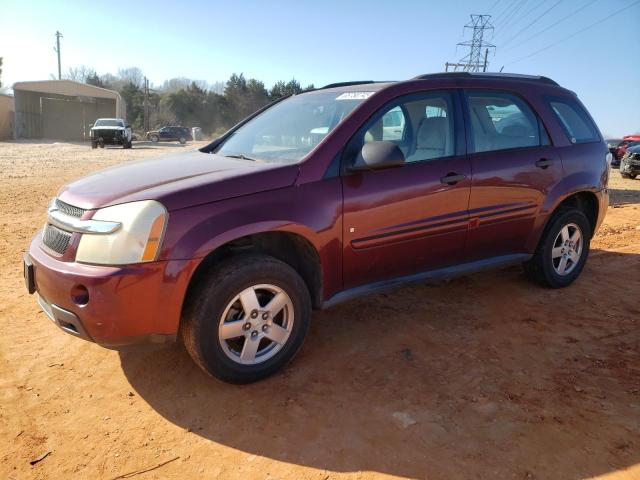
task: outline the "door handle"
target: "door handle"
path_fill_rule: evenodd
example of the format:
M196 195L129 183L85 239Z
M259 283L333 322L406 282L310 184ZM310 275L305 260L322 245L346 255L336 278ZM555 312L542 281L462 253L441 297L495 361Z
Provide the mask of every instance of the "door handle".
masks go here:
M536 167L543 169L545 169L548 167L552 165L553 161L550 159L543 158L536 161Z
M444 184L450 185L454 185L457 183L466 179L466 175L463 174L449 173L448 174L440 178L441 183Z

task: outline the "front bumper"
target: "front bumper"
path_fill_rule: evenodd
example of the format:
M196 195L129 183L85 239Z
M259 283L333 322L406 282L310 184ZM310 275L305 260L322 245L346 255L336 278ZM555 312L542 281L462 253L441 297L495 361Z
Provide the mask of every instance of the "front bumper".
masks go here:
M620 164L620 173L632 175L636 175L640 174L640 159L636 158L624 157Z
M95 266L60 260L46 252L39 231L32 241L27 256L33 267L33 279L41 308L63 331L106 347L113 348L142 343L164 343L174 341L177 334L183 302L190 278L197 265L198 260L183 260L161 261L125 266ZM77 291L87 292L79 297Z

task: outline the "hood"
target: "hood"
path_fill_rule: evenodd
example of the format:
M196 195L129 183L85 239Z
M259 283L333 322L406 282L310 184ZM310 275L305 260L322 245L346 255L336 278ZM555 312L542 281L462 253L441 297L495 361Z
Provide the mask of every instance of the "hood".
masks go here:
M630 147L627 148L627 152L630 153L639 154L640 152L640 145L636 146Z
M126 127L118 126L95 126L90 129L92 130L124 130L125 128Z
M256 162L239 159L234 159L194 150L187 152L127 163L99 171L66 185L59 191L58 198L66 203L85 209L94 209L127 202L152 199L160 201L169 211L239 196L291 186L296 180L299 170L297 165L282 165Z

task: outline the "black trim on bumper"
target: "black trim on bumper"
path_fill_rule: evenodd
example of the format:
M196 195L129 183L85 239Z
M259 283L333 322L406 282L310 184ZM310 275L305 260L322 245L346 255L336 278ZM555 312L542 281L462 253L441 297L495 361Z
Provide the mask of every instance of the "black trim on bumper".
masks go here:
M88 341L93 341L86 331L81 321L74 313L59 307L54 304L50 304L42 297L38 294L38 303L42 309L55 324L65 332Z

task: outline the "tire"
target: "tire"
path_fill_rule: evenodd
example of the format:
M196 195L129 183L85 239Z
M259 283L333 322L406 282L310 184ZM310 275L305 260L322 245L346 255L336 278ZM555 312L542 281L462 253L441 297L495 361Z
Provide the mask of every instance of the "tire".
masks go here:
M91 142L91 147L92 149L96 149L97 147L97 143L95 142Z
M179 138L179 143L184 145L185 143L186 145L186 138L182 137Z
M530 278L544 286L552 288L562 288L568 286L576 280L584 268L589 253L590 241L592 234L592 228L586 216L581 210L573 208L560 210L553 216L544 232L532 259L524 264L525 271ZM576 252L577 246L566 245L561 242L568 236L570 243L577 229L580 234L580 253ZM561 274L563 257L566 270ZM565 252L560 257L556 256L561 252ZM565 233L560 232L567 226Z
M207 373L225 382L240 384L251 383L269 376L281 369L292 359L302 346L308 330L311 314L311 302L309 292L302 278L287 264L270 256L250 254L231 258L222 262L202 280L202 284L187 298L181 325L181 334L187 350L195 362ZM279 295L281 305L286 300L285 305L275 309L273 317L265 320L264 313L269 301ZM251 305L251 300L258 300L258 310L254 313L248 312L244 305ZM222 337L223 325L233 328L226 340ZM255 346L252 360L250 347L244 361L245 347ZM270 292L262 287L280 289L272 298ZM239 300L240 292L247 295L249 301ZM274 342L269 336L279 336L282 343Z
M132 142L130 141L125 141L123 144L123 148L126 149L131 149L132 147Z
M159 141L159 137L156 135L152 135L150 138L150 139L153 143L157 143Z
M635 178L630 175L631 174L625 173L621 173L621 177L626 179L630 179Z

